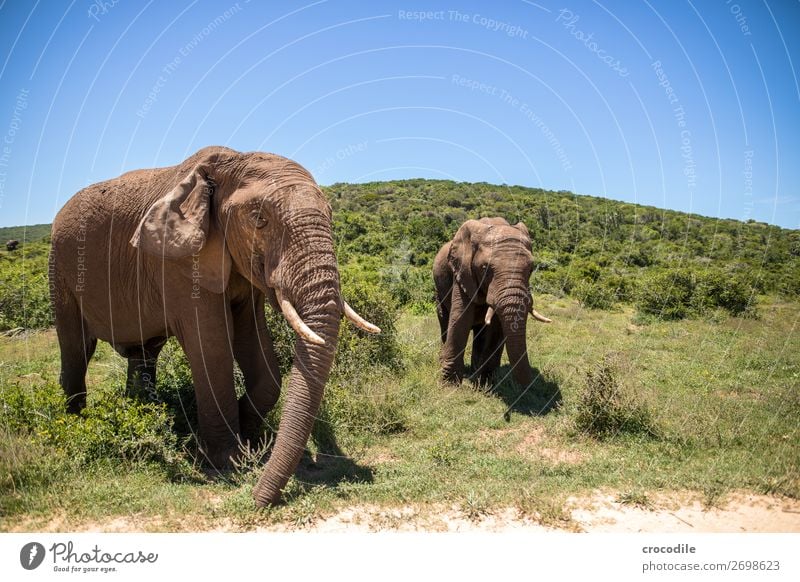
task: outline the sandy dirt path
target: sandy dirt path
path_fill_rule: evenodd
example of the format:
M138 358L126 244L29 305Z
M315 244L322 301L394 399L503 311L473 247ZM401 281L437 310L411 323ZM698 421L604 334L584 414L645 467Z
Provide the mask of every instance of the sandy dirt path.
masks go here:
M46 524L23 523L11 529L18 531L72 532L77 531L111 532L164 531L255 531L288 532L297 531L327 533L392 531L403 532L542 532L547 531L657 533L690 532L699 533L800 532L800 500L741 493L729 495L719 507L705 508L701 502L686 495L664 495L654 499L645 507L622 503L610 493L597 493L590 497L570 498L557 519L545 519L541 516L523 514L516 508L497 509L471 516L458 507L436 506L407 506L392 508L373 506L351 507L320 518L309 517L303 524L283 523L243 527L228 520L202 523L139 517L119 517L100 522L75 523L62 517L52 519Z

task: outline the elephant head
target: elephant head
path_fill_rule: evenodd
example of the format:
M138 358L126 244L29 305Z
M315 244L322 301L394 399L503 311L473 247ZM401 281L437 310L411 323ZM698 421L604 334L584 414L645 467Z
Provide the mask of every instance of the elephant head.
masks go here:
M245 153L217 147L203 149L178 167L177 186L156 201L144 215L131 241L133 245L174 260L177 268L201 270L201 276L194 278L198 284L217 292L225 291L234 270L263 292L273 308L280 310L298 335L285 403L273 451L254 491L256 502L262 506L278 501L281 491L297 467L310 434L330 371L336 347L340 320L343 314L363 329L375 333L381 330L359 317L342 298L333 241L331 208L312 176L298 164L280 156L256 152Z
M514 378L521 386L528 386L532 380L532 373L529 363L526 346L526 326L528 314L540 321L548 323L552 321L534 310L529 284L533 266L530 235L522 221L513 226L500 217L466 221L458 230L450 246L448 261L456 283L461 287L468 301L476 305L487 305L484 323L488 326L494 317L499 317Z

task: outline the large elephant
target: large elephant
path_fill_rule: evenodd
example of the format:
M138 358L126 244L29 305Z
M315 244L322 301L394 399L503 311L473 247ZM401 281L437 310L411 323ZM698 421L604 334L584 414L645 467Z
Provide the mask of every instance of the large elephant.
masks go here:
M444 380L459 383L464 375L464 355L470 332L474 333L471 362L473 374L482 381L488 381L499 366L504 343L506 348L515 382L527 388L533 379L526 348L526 323L529 312L535 319L544 322L552 321L533 309L529 280L533 266L529 232L522 222L512 226L503 218L484 218L465 222L458 230L453 239L441 248L434 261L433 273L437 296L437 309L443 346L440 358Z
M367 331L380 331L357 315L342 298L332 236L331 208L310 174L297 163L276 155L256 152L242 153L223 147L207 147L174 167L133 171L83 189L67 202L52 223L51 294L61 355L61 380L70 412L79 412L86 404L85 373L99 338L110 343L128 362L128 387L137 391L154 386L156 359L168 336L175 336L189 359L196 394L201 450L214 466L227 466L236 456L241 443L261 439L264 415L275 405L282 385L275 354L265 323L264 301L281 311L298 335L285 405L273 450L253 494L259 506L275 503L300 460L318 410L334 356L342 313ZM246 394L237 400L234 385L234 359L244 374Z

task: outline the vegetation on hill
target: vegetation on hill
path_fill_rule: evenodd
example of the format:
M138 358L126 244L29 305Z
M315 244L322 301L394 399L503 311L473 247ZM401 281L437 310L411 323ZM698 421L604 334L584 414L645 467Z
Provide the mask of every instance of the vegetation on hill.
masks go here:
M6 241L11 240L18 240L22 245L26 242L37 242L44 238L49 237L51 229L51 224L36 224L38 225L20 226L0 227L0 245L4 250Z
M382 280L401 304L422 305L432 297L431 264L436 253L466 219L500 215L512 223L523 221L531 233L537 270L532 280L534 291L575 297L589 308L609 308L621 303L635 303L643 313L670 318L701 315L720 307L735 315L753 311L756 295L766 293L795 298L800 292L800 233L761 223L715 219L586 196L521 187L432 180L411 180L362 184L336 184L328 188L334 209L339 257L344 269L355 269L376 280Z
M433 292L431 268L434 255L466 219L500 215L512 223L523 221L531 232L536 268L532 281L533 292L575 297L587 308L610 309L625 303L635 305L642 316L669 319L709 315L721 309L732 315L757 315L757 297L766 294L792 299L800 296L800 232L761 223L716 219L587 196L531 188L417 179L400 181L332 185L326 189L333 207L338 256L344 280L382 287L400 307L407 306L417 313L431 311ZM51 324L47 302L46 260L49 225L27 226L26 244L12 254L0 249L0 329L45 327ZM23 226L0 229L1 236L22 238Z

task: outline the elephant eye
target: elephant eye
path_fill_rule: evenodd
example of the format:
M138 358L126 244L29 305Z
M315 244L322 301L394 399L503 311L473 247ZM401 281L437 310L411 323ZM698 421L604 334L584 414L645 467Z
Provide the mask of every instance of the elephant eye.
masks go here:
M267 218L263 216L258 212L253 212L253 219L255 223L255 228L260 229L266 227L267 223Z

